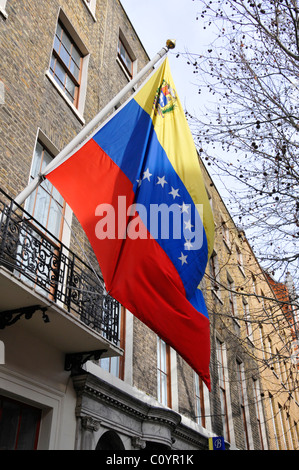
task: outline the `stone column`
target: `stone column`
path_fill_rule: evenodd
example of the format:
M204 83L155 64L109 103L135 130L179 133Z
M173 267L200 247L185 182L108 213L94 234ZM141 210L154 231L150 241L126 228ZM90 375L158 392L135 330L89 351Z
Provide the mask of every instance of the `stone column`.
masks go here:
M89 416L82 416L80 417L81 423L81 435L80 450L93 450L95 449L95 445L94 432L97 432L99 428L100 424L100 422Z

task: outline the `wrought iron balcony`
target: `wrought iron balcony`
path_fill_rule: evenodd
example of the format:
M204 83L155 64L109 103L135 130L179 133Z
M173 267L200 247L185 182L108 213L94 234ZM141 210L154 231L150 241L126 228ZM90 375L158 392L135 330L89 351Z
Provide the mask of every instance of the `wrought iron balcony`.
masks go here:
M105 338L115 344L119 345L119 320L120 306L116 301L104 292L101 275L95 272L91 267L57 239L34 219L24 209L15 205L13 200L0 188L0 265L10 271L13 275L33 288L39 293L63 307Z

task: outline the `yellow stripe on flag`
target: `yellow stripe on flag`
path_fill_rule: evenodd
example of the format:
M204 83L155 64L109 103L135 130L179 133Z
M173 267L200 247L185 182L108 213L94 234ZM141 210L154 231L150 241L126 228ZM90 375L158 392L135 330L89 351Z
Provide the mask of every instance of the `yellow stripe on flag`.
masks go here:
M179 97L177 96L169 65L168 58L166 58L162 65L135 96L136 101L151 117L157 137L174 169L184 184L195 204L203 204L202 219L208 243L208 256L212 253L214 241L214 221L210 205L206 191L195 145ZM162 113L157 104L160 90L163 85L173 98L170 102L169 106Z

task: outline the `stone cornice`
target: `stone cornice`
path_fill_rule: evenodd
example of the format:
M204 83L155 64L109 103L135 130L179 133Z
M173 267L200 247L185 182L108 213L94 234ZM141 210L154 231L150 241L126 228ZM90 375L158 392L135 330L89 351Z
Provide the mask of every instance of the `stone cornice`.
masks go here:
M97 401L107 403L107 405L120 409L124 412L133 415L140 420L155 421L168 426L174 429L179 425L181 418L179 414L172 410L160 407L156 407L141 400L133 396L122 390L116 388L110 384L88 373L78 376L74 376L73 379L74 388L79 396L87 395ZM77 414L81 415L80 404L77 408Z
M168 429L168 437L163 440L170 446L178 439L187 442L193 447L200 449L204 449L208 448L208 442L207 437L195 429L183 423L181 415L171 409L157 406L124 390L113 385L104 380L89 373L86 373L79 376L72 377L75 390L78 396L78 400L76 410L77 417L84 418L91 418L97 421L102 421L101 417L96 411L96 407L89 408L88 402L84 402L84 396L100 404L120 411L141 423L143 427L149 425L158 425ZM137 439L142 439L147 437L141 435ZM157 437L162 443L163 436ZM105 418L102 422L107 424ZM117 427L119 423L115 423Z

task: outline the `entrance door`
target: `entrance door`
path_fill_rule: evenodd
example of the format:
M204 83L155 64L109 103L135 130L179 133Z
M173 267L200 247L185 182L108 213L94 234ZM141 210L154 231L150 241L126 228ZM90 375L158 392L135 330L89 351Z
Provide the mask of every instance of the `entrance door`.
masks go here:
M23 403L1 396L0 397L0 450L36 450L37 448L41 416L41 410Z

